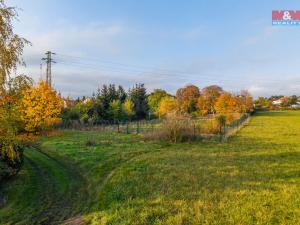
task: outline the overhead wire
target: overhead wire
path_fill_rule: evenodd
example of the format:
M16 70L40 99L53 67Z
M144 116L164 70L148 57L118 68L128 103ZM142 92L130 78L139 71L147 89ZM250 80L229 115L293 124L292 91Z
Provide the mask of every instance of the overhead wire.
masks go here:
M81 68L99 72L100 69L104 72L123 73L135 73L135 75L156 77L157 78L173 78L190 81L195 81L216 82L220 83L227 82L232 82L236 81L249 83L250 82L255 82L259 81L264 82L283 82L287 80L267 79L269 80L257 78L234 77L223 79L218 78L216 74L207 75L192 73L186 73L182 71L179 71L167 69L155 68L147 66L141 66L110 61L99 59L101 58L94 58L78 56L74 56L63 54L57 53L56 57L57 57L56 61L59 64Z

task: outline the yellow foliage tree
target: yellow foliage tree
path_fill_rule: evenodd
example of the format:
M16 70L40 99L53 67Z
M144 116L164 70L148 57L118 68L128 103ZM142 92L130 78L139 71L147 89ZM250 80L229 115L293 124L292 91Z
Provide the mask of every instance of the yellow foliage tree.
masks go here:
M131 119L134 115L134 104L131 100L127 98L123 104L122 107L122 109L125 114L127 118L127 119Z
M206 99L203 95L199 97L197 101L197 107L198 111L201 116L206 116L209 112L209 110L207 98Z
M21 117L25 124L25 130L29 132L36 132L48 129L56 123L60 122L59 116L61 112L63 106L63 102L61 98L54 89L52 89L45 81L40 81L37 87L32 87L24 91L20 109Z
M167 115L168 113L176 111L178 108L177 100L173 97L165 97L161 100L156 112L157 116L160 117Z

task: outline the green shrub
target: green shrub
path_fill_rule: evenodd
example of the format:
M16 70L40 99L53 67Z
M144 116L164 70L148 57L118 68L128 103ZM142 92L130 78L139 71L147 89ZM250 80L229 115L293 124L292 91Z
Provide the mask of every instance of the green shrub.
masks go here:
M75 108L70 108L72 109L65 109L62 111L61 118L64 125L65 126L69 126L75 121L79 121L80 119L80 115L79 111Z

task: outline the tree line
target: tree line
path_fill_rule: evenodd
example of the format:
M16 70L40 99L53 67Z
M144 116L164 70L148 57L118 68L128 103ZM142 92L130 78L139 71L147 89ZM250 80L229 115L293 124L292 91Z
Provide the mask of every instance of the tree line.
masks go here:
M216 85L207 86L201 90L196 85L188 85L182 88L178 89L175 96L162 89L156 89L148 95L144 84L136 84L125 93L123 86L112 84L104 85L91 97L83 97L74 101L69 98L65 99L65 106L61 116L64 123L68 124L72 121L80 121L83 123L101 123L105 121L114 123L122 121L139 120L146 119L161 118L165 117L168 113L174 112L193 117L201 117L209 115L220 114L246 113L253 111L253 100L250 94L246 91L235 94L225 91L220 87Z

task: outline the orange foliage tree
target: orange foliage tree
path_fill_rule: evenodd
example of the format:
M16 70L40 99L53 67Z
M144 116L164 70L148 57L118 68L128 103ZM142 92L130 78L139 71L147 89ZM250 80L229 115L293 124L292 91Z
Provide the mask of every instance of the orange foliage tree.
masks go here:
M37 132L48 129L56 123L60 122L59 116L61 112L63 106L63 102L61 98L54 89L52 89L45 81L40 81L37 87L32 87L24 91L20 109L21 117L25 124L25 130L29 132Z
M217 100L221 94L222 94L223 90L222 88L216 85L213 85L203 88L201 95L198 99L197 104L197 108L200 115L206 115L209 113L215 114L215 109L214 107Z
M196 111L196 109L197 99L198 99L200 95L200 91L199 88L193 85L188 85L187 87L181 88L177 90L176 95L180 108L182 112L191 113L195 111Z
M224 92L217 100L215 104L215 109L218 114L222 114L237 113L241 111L240 108L240 104L237 98L231 94L227 92Z

